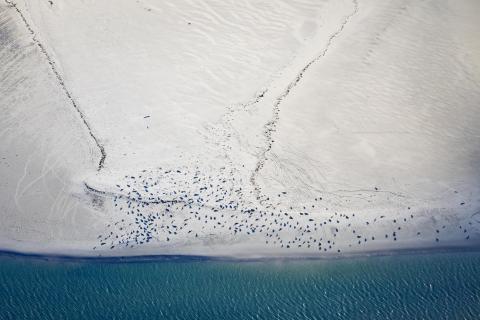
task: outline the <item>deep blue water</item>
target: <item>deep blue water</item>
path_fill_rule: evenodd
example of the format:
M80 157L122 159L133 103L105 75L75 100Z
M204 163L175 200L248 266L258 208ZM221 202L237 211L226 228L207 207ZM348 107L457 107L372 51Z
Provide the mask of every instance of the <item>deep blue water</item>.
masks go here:
M480 319L480 253L444 253L440 254L414 255L326 260L243 262L197 261L164 261L125 263L81 261L47 261L36 259L4 256L0 258L0 319L7 319Z

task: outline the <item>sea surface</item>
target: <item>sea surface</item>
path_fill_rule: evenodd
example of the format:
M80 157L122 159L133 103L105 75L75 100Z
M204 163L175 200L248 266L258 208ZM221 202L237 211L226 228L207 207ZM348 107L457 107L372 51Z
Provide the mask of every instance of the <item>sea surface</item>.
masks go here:
M480 252L463 252L457 253L417 254L328 260L272 261L209 261L184 258L129 262L111 261L72 261L60 259L32 258L4 255L0 256L0 319L480 319Z

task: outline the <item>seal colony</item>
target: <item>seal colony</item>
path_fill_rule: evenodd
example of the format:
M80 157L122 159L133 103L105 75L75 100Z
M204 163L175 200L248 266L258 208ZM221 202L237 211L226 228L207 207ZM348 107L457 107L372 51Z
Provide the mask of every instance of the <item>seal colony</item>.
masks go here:
M0 8L0 106L4 116L0 121L0 172L3 179L0 183L0 246L9 250L100 256L176 254L247 256L334 256L352 253L404 249L477 246L480 239L480 172L479 123L480 63L474 29L478 2L467 0L437 3L406 1L380 4L372 0L319 1L273 1L205 2L178 1L170 5L147 1L105 1L92 6L82 1L4 1Z
M403 237L402 226L405 230L415 224L414 214L391 218L384 215L373 216L371 220L367 217L333 211L324 206L324 199L320 195L307 204L289 204L287 190L278 194L276 199L264 198L261 203L248 201L253 196L245 194L246 190L239 186L243 183L242 179L236 179L234 171L221 170L217 176L204 176L198 168L192 172L187 168L172 170L163 170L159 168L154 171L143 170L138 176L125 176L122 183L116 185L117 190L109 195L86 185L88 191L103 197L113 198L112 203L118 220L107 226L107 233L98 235L98 245L94 246L93 250L104 248L114 249L139 246L153 242L182 244L207 240L213 235L233 239L237 237L261 237L267 247L275 247L294 250L300 248L327 253L333 252L340 253L353 247L368 247L368 243L379 240L395 242ZM462 225L452 227L446 220L440 228L422 233L420 227L416 233L417 238L430 238L432 242L439 244L444 234L469 241L470 237L469 230L473 223L479 223L474 218ZM390 230L377 230L376 225L390 223ZM343 240L340 244L336 243L337 236L342 236Z

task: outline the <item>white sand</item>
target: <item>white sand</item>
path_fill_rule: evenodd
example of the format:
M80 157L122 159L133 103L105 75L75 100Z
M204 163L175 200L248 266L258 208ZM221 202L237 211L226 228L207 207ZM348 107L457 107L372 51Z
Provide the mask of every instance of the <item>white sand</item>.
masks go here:
M22 1L1 1L0 10L0 247L5 250L76 255L191 254L249 256L316 256L387 250L478 245L480 237L480 48L479 2L473 0L451 1L312 1L177 1L170 3L158 1Z

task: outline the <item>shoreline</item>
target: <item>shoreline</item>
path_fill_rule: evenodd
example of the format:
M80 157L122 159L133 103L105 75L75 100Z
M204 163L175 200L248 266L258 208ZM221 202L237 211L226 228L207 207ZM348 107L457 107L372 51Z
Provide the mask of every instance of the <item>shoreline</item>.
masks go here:
M0 259L4 258L32 260L39 260L51 262L71 262L94 263L123 263L156 262L238 262L242 263L261 262L291 262L320 260L325 261L382 257L393 256L400 256L413 255L411 256L434 254L461 253L469 253L480 252L480 246L476 245L470 246L448 246L425 248L416 248L389 250L381 250L358 252L339 255L307 256L303 255L251 257L217 256L200 255L178 254L156 254L113 256L87 256L60 254L32 253L10 250L0 249Z

